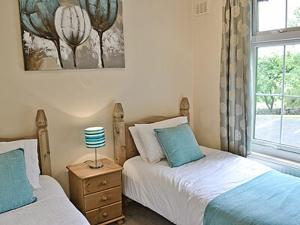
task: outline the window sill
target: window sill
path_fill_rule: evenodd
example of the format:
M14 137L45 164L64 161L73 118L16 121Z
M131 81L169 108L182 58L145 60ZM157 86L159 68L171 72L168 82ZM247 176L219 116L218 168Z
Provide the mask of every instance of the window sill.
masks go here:
M277 160L299 164L300 162L300 155L299 148L290 148L283 146L278 146L278 145L262 141L256 140L252 140L251 145L251 153L259 154L260 155Z
M281 172L300 177L300 163L298 162L293 161L280 158L268 155L255 152L252 152L248 157L249 159L254 160L261 163L266 165Z

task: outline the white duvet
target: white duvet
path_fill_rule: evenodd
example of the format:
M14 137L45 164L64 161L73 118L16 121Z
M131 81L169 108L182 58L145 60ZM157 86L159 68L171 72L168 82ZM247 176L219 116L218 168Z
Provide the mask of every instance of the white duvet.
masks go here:
M272 169L255 162L232 154L217 150L201 147L207 156L200 160L182 166L177 168L170 168L165 160L155 164L151 164L144 161L138 156L127 160L124 165L123 176L123 192L128 197L155 211L177 225L202 225L205 209L209 202L219 195L236 187Z
M52 178L48 176L40 176L40 182L41 188L34 191L34 195L38 198L37 202L21 208L4 213L0 214L0 225L89 225L88 221L85 218L75 207L69 200L59 184Z

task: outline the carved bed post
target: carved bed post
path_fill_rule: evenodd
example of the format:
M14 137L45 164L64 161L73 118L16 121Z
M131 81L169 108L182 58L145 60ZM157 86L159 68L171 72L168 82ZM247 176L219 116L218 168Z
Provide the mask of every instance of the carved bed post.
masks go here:
M180 115L185 116L189 117L188 118L189 123L190 121L190 111L189 113L190 106L189 101L187 97L183 97L180 104Z
M125 134L125 130L124 113L123 108L121 103L116 103L114 108L113 115L113 122L114 142L114 154L115 162L122 166L126 160L126 151Z
M44 110L39 110L37 111L36 120L37 133L39 152L39 156L40 164L41 174L51 176L51 164L50 153L49 140L47 126L48 125L46 116Z

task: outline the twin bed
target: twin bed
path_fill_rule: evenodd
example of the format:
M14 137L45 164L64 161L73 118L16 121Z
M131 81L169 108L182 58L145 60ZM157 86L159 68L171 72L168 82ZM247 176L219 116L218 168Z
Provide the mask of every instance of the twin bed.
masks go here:
M3 225L90 225L86 219L73 205L69 200L61 187L52 177L44 175L40 175L40 183L41 187L33 191L35 197L37 197L37 201L29 205L7 212L0 214L0 224Z
M36 125L37 129L36 136L31 136L19 138L0 138L0 142L9 142L18 140L33 139L38 139L38 152L41 174L39 177L40 188L34 189L33 192L35 197L37 197L37 201L33 203L14 210L13 210L0 214L0 224L3 225L90 225L86 219L73 205L69 200L61 187L56 180L51 177L51 164L49 143L47 127L47 121L46 116L43 110L39 110L36 119Z
M274 171L270 168L248 159L218 150L201 147L207 157L176 168L170 168L166 159L156 163L147 163L140 157L128 127L141 123L147 124L175 117L153 117L125 124L122 104L116 104L113 116L114 120L115 161L124 167L123 174L123 192L125 196L151 209L177 225L296 225L300 225L300 179ZM189 104L187 98L183 98L180 105L180 116L189 116Z
M179 225L202 225L205 210L209 202L218 196L270 170L269 168L260 165L247 159L213 149L202 147L206 157L203 159L175 168L170 168L166 160L163 160L158 163L152 165L144 161L138 156L131 158L124 163L123 180L124 194L129 198L140 203L145 206L152 209L172 222Z

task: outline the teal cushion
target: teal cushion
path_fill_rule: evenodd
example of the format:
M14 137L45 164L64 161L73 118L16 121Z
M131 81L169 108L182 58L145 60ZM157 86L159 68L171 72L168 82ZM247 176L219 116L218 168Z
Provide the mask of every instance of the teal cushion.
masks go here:
M177 167L187 163L201 159L205 156L198 144L192 130L188 124L184 124L176 127L160 129L155 129L158 140L161 145L164 152L169 163L170 167Z
M27 177L26 172L24 153L24 149L18 149L6 153L0 154L0 213L6 212L29 204L36 201L36 199L33 195L32 189Z

